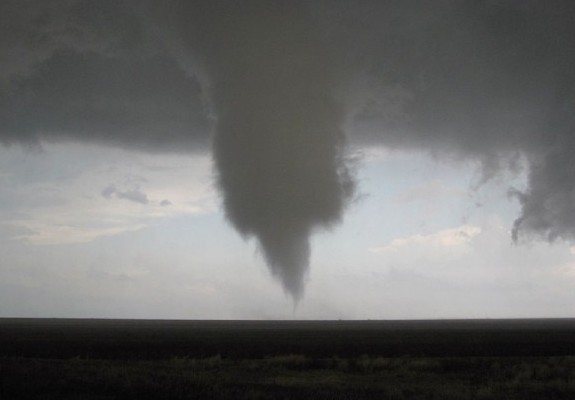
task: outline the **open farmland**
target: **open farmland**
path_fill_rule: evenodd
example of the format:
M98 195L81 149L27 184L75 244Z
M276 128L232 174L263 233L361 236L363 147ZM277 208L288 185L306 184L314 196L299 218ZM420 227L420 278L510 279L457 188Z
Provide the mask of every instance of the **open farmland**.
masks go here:
M501 398L524 399L575 398L575 320L474 320L440 321L223 321L101 320L51 319L2 319L0 323L0 393L7 398L151 398L391 398L395 399L416 398Z
M2 356L12 356L54 358L85 357L91 358L152 359L180 356L193 357L207 357L218 354L226 358L256 358L293 353L301 353L313 357L356 357L365 354L391 357L410 356L530 356L575 355L575 320L567 319L529 320L375 321L211 321L135 320L61 319L0 319L0 352Z

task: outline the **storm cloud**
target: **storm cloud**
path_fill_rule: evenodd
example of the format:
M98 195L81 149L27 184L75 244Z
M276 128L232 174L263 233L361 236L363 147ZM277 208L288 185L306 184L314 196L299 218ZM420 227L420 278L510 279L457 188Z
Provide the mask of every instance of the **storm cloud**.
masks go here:
M199 83L185 74L174 59L148 35L138 16L122 1L107 0L95 2L82 0L49 2L8 0L0 4L0 101L1 143L39 144L43 141L83 141L148 151L183 151L206 150L208 138L208 125L201 101Z
M434 2L390 1L386 2L366 2L363 6L342 2L331 8L327 2L323 11L332 17L329 43L340 43L335 49L352 78L347 85L350 136L361 143L408 149L424 149L438 156L476 159L483 164L484 181L506 168L516 168L520 157L527 159L528 187L523 191L515 191L522 208L513 228L513 238L540 236L549 240L562 239L572 240L575 235L574 147L575 121L573 114L575 99L575 30L571 20L575 12L575 3L567 1L440 1Z
M226 216L244 237L255 237L273 274L295 299L301 297L309 261L311 233L340 222L355 187L346 162L346 142L356 147L376 146L429 152L433 156L481 162L485 181L506 169L527 168L527 188L509 189L522 208L512 228L514 240L540 237L549 240L575 240L575 116L575 28L572 23L575 4L569 0L451 1L219 1L26 1L6 0L0 7L0 76L0 142L28 144L46 141L85 141L152 152L208 152L209 137Z

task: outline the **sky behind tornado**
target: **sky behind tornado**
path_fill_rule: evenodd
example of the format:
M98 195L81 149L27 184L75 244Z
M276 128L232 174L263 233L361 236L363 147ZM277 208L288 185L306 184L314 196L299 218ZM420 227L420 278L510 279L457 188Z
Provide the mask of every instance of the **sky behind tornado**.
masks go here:
M236 1L6 0L0 7L0 316L48 316L160 318L439 318L571 316L575 295L575 87L575 4L570 1Z

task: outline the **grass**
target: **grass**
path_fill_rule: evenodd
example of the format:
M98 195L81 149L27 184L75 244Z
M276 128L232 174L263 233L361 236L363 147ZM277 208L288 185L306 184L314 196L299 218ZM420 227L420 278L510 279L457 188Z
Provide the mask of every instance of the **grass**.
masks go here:
M575 393L575 326L574 321L497 322L419 322L415 323L317 322L303 323L253 322L41 320L0 320L0 399L364 399L574 399Z
M306 398L313 399L558 399L575 399L575 357L497 357L431 358L409 357L394 358L362 356L350 359L333 358L315 359L299 354L289 354L261 359L225 359L218 355L202 359L179 357L163 360L104 360L73 358L64 360L15 358L0 359L2 378L1 394L5 398L44 399L192 399L197 398L238 399Z
M197 398L238 399L305 398L313 399L551 399L575 399L575 357L497 357L431 358L409 357L393 358L364 356L348 359L334 358L314 359L298 353L259 359L225 359L218 355L202 359L179 357L163 360L105 360L74 358L64 360L17 358L0 359L2 377L1 394L5 399L192 399Z

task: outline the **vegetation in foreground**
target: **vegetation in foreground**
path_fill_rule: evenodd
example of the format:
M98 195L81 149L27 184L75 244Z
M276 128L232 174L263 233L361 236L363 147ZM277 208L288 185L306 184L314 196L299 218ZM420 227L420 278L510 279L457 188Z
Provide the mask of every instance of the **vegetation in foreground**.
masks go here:
M188 321L122 320L0 319L0 399L358 399L575 399L575 320L465 320L443 321Z
M47 359L18 357L0 358L0 398L15 399L194 399L198 398L221 399L310 399L575 399L575 356L523 357L375 357L363 356L352 358L309 358L299 353L258 359L226 359L218 355L206 358L177 357L161 360L107 360L76 358L66 359Z

